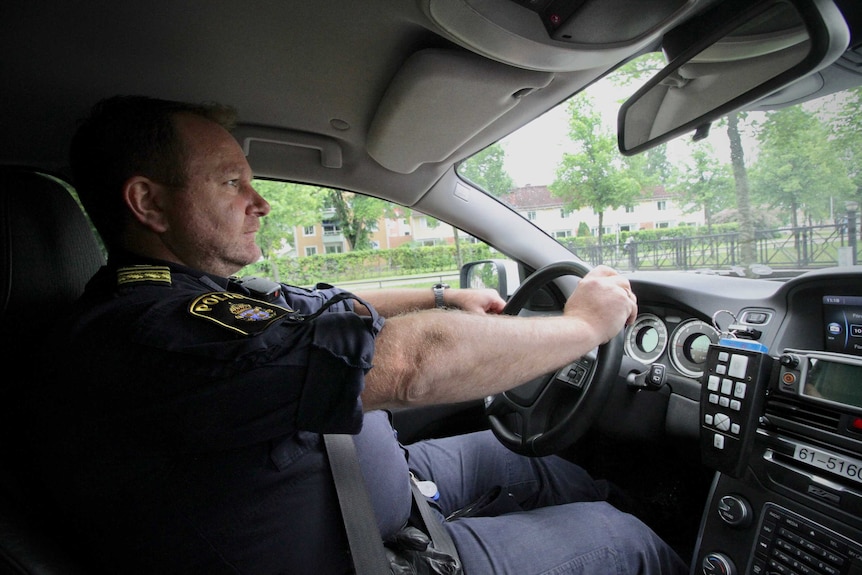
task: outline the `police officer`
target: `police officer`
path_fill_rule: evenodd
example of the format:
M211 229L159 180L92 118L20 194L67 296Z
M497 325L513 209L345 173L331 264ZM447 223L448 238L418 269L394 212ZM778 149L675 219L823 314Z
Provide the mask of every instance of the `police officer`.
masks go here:
M270 205L251 187L252 173L240 147L229 134L230 110L138 97L115 97L99 104L75 135L70 156L78 192L110 252L108 264L93 277L80 301L59 321L51 340L54 351L37 396L40 470L45 481L108 573L346 573L351 569L347 543L321 439L323 433L354 433L381 533L389 540L408 523L411 501L409 470L436 482L443 514L455 513L496 487L506 505L446 522L467 573L684 573L684 564L647 526L603 501L608 491L580 468L560 458L527 459L510 453L487 432L401 447L382 409L470 400L498 393L566 364L609 339L636 316L636 302L626 279L601 266L582 279L559 317L519 318L499 315L504 303L492 290L445 290L446 311L437 310L431 290L388 290L354 296L325 284L310 290L281 285L272 298L263 298L230 276L262 255L254 238Z

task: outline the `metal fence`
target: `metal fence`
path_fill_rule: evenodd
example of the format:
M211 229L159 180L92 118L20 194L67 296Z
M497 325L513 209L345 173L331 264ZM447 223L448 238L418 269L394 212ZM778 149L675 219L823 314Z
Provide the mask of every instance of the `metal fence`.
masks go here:
M754 265L768 266L773 269L803 269L856 264L858 237L855 220L834 225L822 225L757 231L752 241L756 262L744 261L744 239L739 232L707 235L662 238L654 240L606 243L586 247L570 244L570 248L577 256L593 265L604 264L620 269L637 270L694 270L707 269L724 270Z

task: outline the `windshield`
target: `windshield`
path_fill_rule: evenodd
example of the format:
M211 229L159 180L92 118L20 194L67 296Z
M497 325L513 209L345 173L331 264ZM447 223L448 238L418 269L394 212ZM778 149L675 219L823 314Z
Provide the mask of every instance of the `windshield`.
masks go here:
M616 146L617 114L621 103L665 63L659 54L649 54L627 65L461 165L458 173L502 200L591 265L606 264L621 270L689 270L753 277L786 277L811 268L855 264L858 208L862 183L858 168L862 151L862 120L859 116L860 89L836 93L808 103L766 112L737 112L713 124L708 133L681 137L633 157L623 157Z

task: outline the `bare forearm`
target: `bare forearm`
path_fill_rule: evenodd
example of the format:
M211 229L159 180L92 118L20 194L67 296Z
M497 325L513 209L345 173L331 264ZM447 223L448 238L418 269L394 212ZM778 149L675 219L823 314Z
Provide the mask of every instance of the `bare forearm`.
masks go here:
M417 288L413 289L393 289L359 293L356 294L369 303L383 316L389 318L409 312L434 308L436 303L433 291L429 289ZM452 307L472 312L497 314L503 310L505 303L494 290L486 289L464 289L452 288L443 291L443 302L446 307ZM362 306L357 306L357 311L363 313Z
M567 300L561 316L526 317L496 315L503 307L503 301L492 290L458 290L459 306L466 311L427 310L398 315L389 319L376 340L374 366L368 373L362 397L365 409L457 402L480 398L501 392L562 367L618 334L625 324L633 322L637 314L636 298L627 279L607 267L598 266L580 281L576 290Z
M399 288L397 289L384 289L361 292L357 292L356 295L371 304L379 314L385 317L391 317L407 312L435 308L434 294L431 289L415 288ZM361 308L356 310L362 312Z
M456 402L474 399L501 392L566 364L586 353L600 343L600 336L586 323L575 318L559 317L518 318L510 316L492 316L453 311L443 312L425 311L389 319L377 341L374 364L367 376L363 400L365 409L386 408Z

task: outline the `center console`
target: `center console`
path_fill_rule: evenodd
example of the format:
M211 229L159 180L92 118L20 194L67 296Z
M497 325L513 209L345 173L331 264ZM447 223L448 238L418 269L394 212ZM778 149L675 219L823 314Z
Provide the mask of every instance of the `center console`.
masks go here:
M821 349L782 349L771 355L760 343L730 338L710 347L703 379L700 413L700 441L704 463L717 471L703 516L691 570L692 574L862 575L862 297L824 296L822 305L823 333Z

